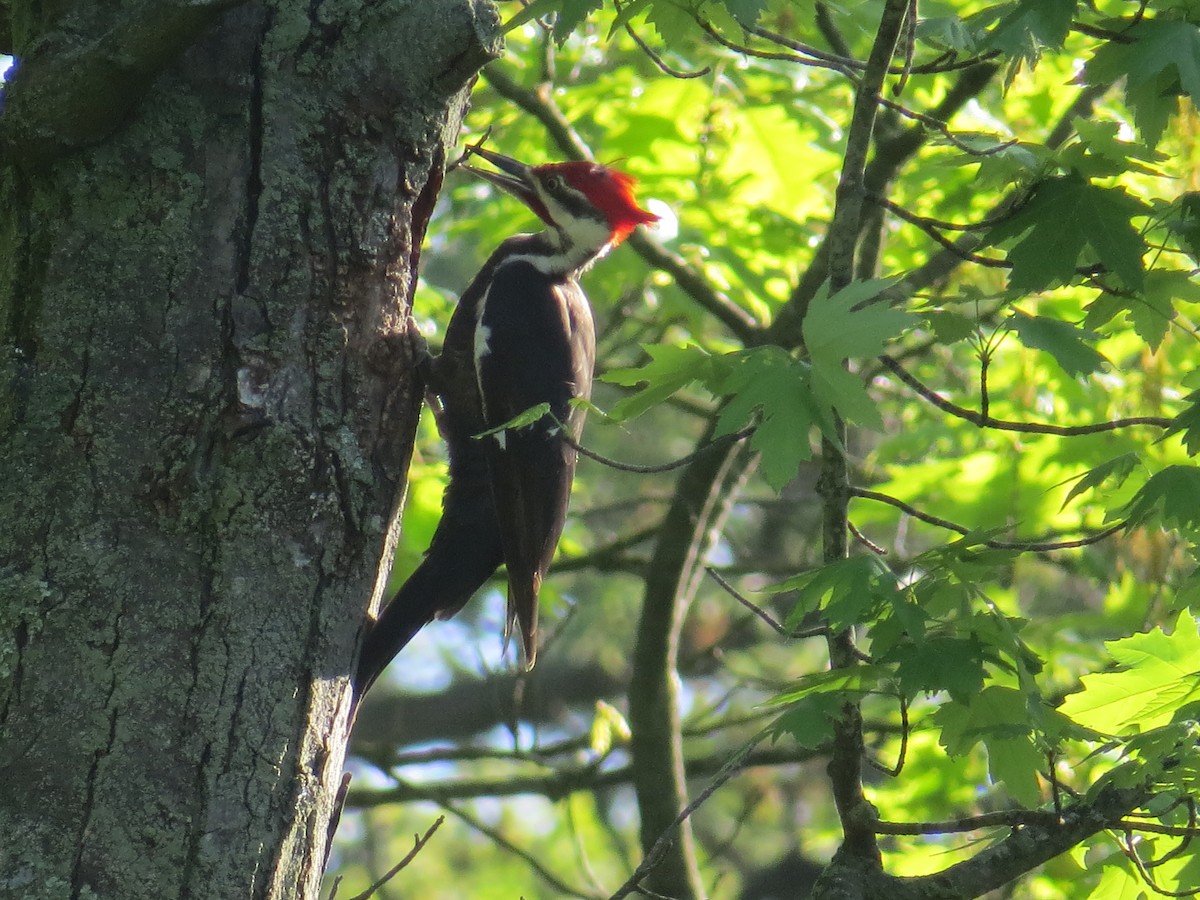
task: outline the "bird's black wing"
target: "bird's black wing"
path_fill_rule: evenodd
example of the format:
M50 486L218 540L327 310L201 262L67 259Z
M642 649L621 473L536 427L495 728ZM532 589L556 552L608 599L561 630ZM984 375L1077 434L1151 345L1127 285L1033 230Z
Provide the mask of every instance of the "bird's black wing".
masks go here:
M482 304L477 335L476 365L486 424L492 429L541 404L548 404L554 417L485 438L492 479L492 489L509 578L509 624L518 623L526 665L531 666L536 656L537 596L564 526L577 455L562 436L557 419L578 436L584 414L571 406L571 399L590 397L595 348L594 324L586 299L575 281L544 274L528 262L516 261L501 265Z
M427 366L428 390L438 399L434 407L439 431L447 447L449 462L449 482L442 500L442 516L423 560L390 601L366 633L354 678L355 696L359 701L393 658L433 618L448 618L458 612L504 560L491 486L491 479L486 448L475 436L485 430L474 360L474 333L480 304L497 264L512 248L502 246L465 290L447 328L442 353Z

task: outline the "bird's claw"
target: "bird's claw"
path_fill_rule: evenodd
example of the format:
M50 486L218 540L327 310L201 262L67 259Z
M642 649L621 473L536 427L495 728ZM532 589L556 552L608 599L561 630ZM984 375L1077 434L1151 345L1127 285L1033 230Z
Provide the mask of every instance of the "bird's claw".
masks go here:
M407 319L404 334L409 354L415 365L420 365L432 357L427 340L421 332L415 319L410 315Z
M409 315L403 335L407 356L411 368L420 373L424 381L428 382L433 356L426 339L421 333L415 320Z

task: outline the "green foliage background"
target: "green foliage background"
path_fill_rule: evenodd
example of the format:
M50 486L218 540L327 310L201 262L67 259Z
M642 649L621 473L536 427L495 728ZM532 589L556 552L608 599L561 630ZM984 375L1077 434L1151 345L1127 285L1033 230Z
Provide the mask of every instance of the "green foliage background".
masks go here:
M1199 262L1200 250L1200 5L1193 2L921 2L909 69L895 57L868 165L900 161L872 195L857 280L841 292L827 287L820 248L833 214L855 84L821 56L867 58L883 3L680 0L544 0L508 5L508 54L480 79L468 125L495 149L535 163L585 150L632 173L667 221L650 235L704 286L697 295L635 246L622 247L585 276L601 330L600 387L584 443L619 460L655 464L695 451L711 421L718 436L751 426L759 463L705 562L799 638L780 637L713 580L704 580L683 627L684 743L697 791L744 742L768 729L750 768L721 787L693 817L710 897L752 896L747 884L791 850L821 863L838 848L842 829L822 770L834 722L847 700L861 706L868 757L899 773L869 775L865 793L884 823L945 823L986 812L1055 811L1114 785L1145 790L1136 856L1163 863L1140 873L1120 825L1103 830L1019 881L1011 897L1133 897L1144 891L1200 889L1200 844L1179 836L1195 824L1200 658L1196 540L1200 524ZM384 872L448 804L452 818L381 896L466 897L609 896L640 860L621 696L424 750L372 750L351 803L363 810L337 853L346 897ZM553 637L538 666L590 659L626 679L647 557L678 476L633 474L582 462L569 527L542 609ZM435 345L460 290L500 239L536 225L531 214L464 175L451 174L433 226L414 312ZM401 659L408 691L434 691L500 667L496 591L451 623L434 625ZM941 870L1005 836L1018 816L996 828L879 835L886 872L914 876ZM838 420L846 421L855 542L849 559L826 561L821 542L821 499L813 490L824 438L839 442ZM444 465L428 416L409 494L396 579L412 569L437 520ZM869 662L831 671L819 627L854 630ZM505 786L527 777L531 789L511 799Z

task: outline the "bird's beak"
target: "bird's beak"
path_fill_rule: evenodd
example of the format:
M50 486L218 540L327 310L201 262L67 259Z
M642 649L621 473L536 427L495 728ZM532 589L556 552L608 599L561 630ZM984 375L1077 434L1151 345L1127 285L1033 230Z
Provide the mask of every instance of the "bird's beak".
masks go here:
M480 169L463 163L461 167L486 180L515 196L540 215L541 202L533 188L532 167L504 155L476 146L468 147L468 155L477 155L495 166L500 172Z

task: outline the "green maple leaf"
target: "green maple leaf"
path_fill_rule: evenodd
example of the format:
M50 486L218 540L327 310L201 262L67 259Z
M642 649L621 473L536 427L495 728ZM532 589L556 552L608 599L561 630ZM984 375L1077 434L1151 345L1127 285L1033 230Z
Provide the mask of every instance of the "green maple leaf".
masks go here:
M816 749L833 740L834 734L832 723L840 713L845 700L834 694L813 694L798 701L785 713L777 719L772 728L776 737L784 733L790 734L799 746Z
M602 380L628 387L645 384L641 390L619 401L612 410L611 418L622 421L634 418L693 382L708 380L715 359L700 347L693 345L668 345L644 345L644 349L652 361L640 367L613 370L602 376Z
M1200 526L1200 468L1173 464L1154 474L1120 512L1127 520L1127 527L1135 527L1154 517L1160 518L1162 524L1183 529Z
M1026 347L1042 350L1051 354L1068 375L1087 375L1099 369L1106 359L1087 342L1099 339L1099 335L1079 328L1071 323L1046 317L1031 316L1017 311L1009 320L1009 324Z
M1195 296L1200 287L1196 285L1189 273L1181 271L1159 271L1148 272L1143 292L1130 303L1129 316L1136 332L1152 350L1157 351L1176 315L1174 301L1176 297Z
M503 432L528 426L540 421L551 412L549 403L541 403L529 408L507 421L495 427L474 435L473 438L477 440Z
M555 42L561 47L569 36L583 24L591 13L600 8L603 4L602 0L560 0L560 7L554 24L553 35Z
M992 228L987 238L990 244L1018 238L1007 254L1012 267L1008 282L1011 288L1031 292L1043 290L1053 284L1067 284L1074 280L1080 257L1086 247L1090 247L1100 263L1117 274L1127 286L1140 290L1144 281L1142 257L1146 242L1130 222L1131 217L1148 214L1150 208L1119 188L1094 186L1076 173L1042 181L1028 202L1013 216Z
M872 692L878 689L882 681L890 675L890 668L876 664L863 664L849 667L820 672L797 679L790 689L766 701L766 705L790 705L814 695L825 694L846 694L859 695Z
M1168 219L1166 223L1171 232L1176 235L1182 248L1192 256L1193 260L1200 261L1200 192L1189 191L1181 195L1178 202L1178 215Z
M1089 470L1077 478L1076 483L1068 493L1063 503L1062 508L1066 507L1071 500L1088 490L1099 486L1110 478L1115 479L1114 487L1120 487L1133 470L1140 462L1140 458L1136 453L1130 452L1117 457Z
M977 743L983 743L987 750L990 775L995 781L1003 781L1014 798L1028 806L1037 805L1041 799L1037 773L1046 760L1034 742L1030 725L1030 698L1022 692L999 685L989 685L965 702L945 704L934 713L933 719L941 728L940 742L951 756L962 756Z
M1068 33L1078 0L1020 0L1000 21L989 36L986 45L1000 50L1010 56L1024 57L1032 63L1036 61L1042 47L1061 48Z
M689 2L671 2L671 0L658 0L651 4L646 20L648 24L653 25L659 36L668 46L677 45L683 37L695 29L696 18L700 11L701 3Z
M1200 638L1196 620L1189 610L1181 613L1170 636L1159 629L1106 643L1107 648L1120 667L1120 671L1083 675L1081 690L1068 696L1059 710L1076 722L1097 732L1116 735L1146 731L1169 724L1188 707L1200 702Z
M946 50L966 54L974 54L978 52L979 42L982 32L969 26L963 19L956 15L922 17L916 27L917 39L938 50Z
M1200 390L1188 395L1189 405L1175 417L1172 426L1164 433L1163 438L1182 432L1184 444L1189 454L1193 456L1200 452Z
M1157 350L1177 316L1176 301L1200 303L1200 286L1189 271L1156 269L1146 273L1143 290L1137 296L1129 297L1113 294L1101 294L1087 306L1083 324L1085 328L1094 329L1104 326L1119 315L1126 316L1136 332L1152 350Z
M914 323L915 317L882 304L863 305L894 283L894 279L874 279L854 283L830 296L827 283L814 295L801 328L812 365L812 393L827 411L834 409L851 421L878 430L882 428L882 421L875 405L870 399L860 378L846 370L844 364L847 359L875 357L881 353L885 344L905 331Z
M890 602L895 596L897 588L895 574L877 556L852 556L825 565L787 580L772 589L777 592L796 591L798 599L783 624L790 629L797 627L809 612L822 608L825 620L831 629L838 630L862 623L869 612Z
M1092 84L1110 84L1126 78L1126 100L1134 110L1135 120L1149 147L1156 146L1169 118L1177 109L1176 96L1181 90L1190 95L1194 103L1200 104L1200 27L1190 22L1161 18L1144 19L1122 33L1133 41L1124 42L1110 41L1100 47L1086 66L1085 77Z
M832 295L828 294L828 284L823 285L813 297L802 326L806 346L813 359L842 361L847 358L864 358L878 355L887 341L900 335L915 321L913 316L880 303L867 306L862 305L895 283L895 279L873 279L853 283Z
M897 662L897 676L905 695L911 698L922 692L948 691L955 699L964 700L982 691L985 675L983 646L974 638L935 637L919 644L899 644L885 659Z
M758 415L759 419L750 445L761 454L761 471L770 486L779 491L795 476L800 463L811 456L809 433L812 426L819 423L829 426L813 401L808 366L778 347L768 346L728 355L721 360L727 367L725 373L711 382L710 387L715 393L727 395L728 401L718 420L717 435L731 434Z
M724 6L728 12L736 21L745 26L755 25L768 4L768 0L721 0Z

